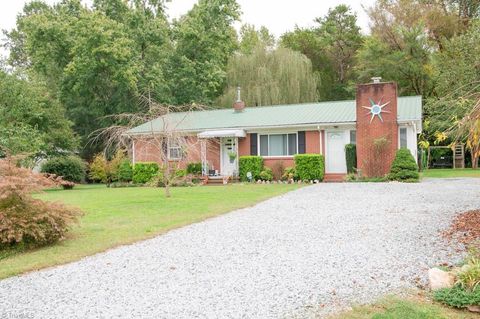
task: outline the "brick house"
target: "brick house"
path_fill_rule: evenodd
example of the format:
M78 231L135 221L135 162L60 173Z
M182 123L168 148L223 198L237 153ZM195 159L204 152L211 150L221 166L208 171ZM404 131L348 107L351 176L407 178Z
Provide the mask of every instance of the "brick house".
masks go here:
M376 78L373 83L357 85L356 100L255 107L249 107L239 100L234 105L232 109L221 109L184 113L170 113L168 121L175 123L177 130L182 133L190 146L184 151L179 150L177 145L169 145L162 148L168 155L169 161L176 161L181 167L190 162L202 162L205 174L227 175L229 176L238 174L238 156L258 155L263 157L266 166L271 167L280 161L284 167L294 166L293 154L308 153L323 154L325 158L325 178L332 179L343 177L346 173L345 145L351 143L357 144L357 165L364 175L384 174L388 172L396 150L402 147L408 148L416 159L417 153L417 135L422 131L422 100L420 96L398 97L396 82L381 82ZM161 132L161 120L157 119L134 128L128 132L132 140L132 162L160 161L155 150L138 138L150 130ZM232 151L237 155L235 159L231 159Z

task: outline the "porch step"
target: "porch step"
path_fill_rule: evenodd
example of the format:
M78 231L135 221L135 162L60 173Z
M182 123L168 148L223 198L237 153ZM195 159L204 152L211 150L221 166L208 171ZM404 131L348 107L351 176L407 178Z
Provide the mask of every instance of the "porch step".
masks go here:
M224 177L222 176L208 176L207 178L206 185L224 185ZM228 180L228 184L239 182L239 178L237 177L233 177L235 178L231 178Z
M324 182L344 182L345 180L346 174L341 174L326 173L324 177Z

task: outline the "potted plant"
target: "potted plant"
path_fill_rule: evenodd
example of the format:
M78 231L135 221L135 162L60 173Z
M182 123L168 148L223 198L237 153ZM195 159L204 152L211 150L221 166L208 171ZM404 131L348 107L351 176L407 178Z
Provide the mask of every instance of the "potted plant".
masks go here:
M234 163L235 160L237 156L236 152L232 151L229 151L228 154L230 161L230 163Z

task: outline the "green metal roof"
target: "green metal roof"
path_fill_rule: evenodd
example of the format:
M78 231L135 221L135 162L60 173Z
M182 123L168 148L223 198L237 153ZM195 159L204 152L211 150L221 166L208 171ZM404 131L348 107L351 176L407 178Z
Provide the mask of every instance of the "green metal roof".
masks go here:
M205 130L238 128L245 129L253 128L287 126L316 125L340 123L354 123L356 119L356 104L355 100L297 104L257 107L246 107L243 112L235 112L233 108L198 111L187 113L182 112L170 114L133 128L127 133L134 134L148 133L153 130L162 132L166 122L169 127L176 126L176 130L197 132ZM421 96L398 97L398 121L422 120L422 101Z

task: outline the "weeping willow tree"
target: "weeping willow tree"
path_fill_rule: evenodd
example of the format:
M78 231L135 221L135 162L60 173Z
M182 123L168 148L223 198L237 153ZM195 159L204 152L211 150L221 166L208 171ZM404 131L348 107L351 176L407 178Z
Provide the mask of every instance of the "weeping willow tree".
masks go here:
M263 46L257 48L250 54L238 54L230 59L227 69L227 87L224 94L219 98L217 102L219 106L230 107L233 102L236 98L236 89L239 85L242 89L242 100L249 106L256 106L300 103L317 101L318 97L317 90L317 78L312 69L311 61L304 55L286 48L280 48L270 51Z

